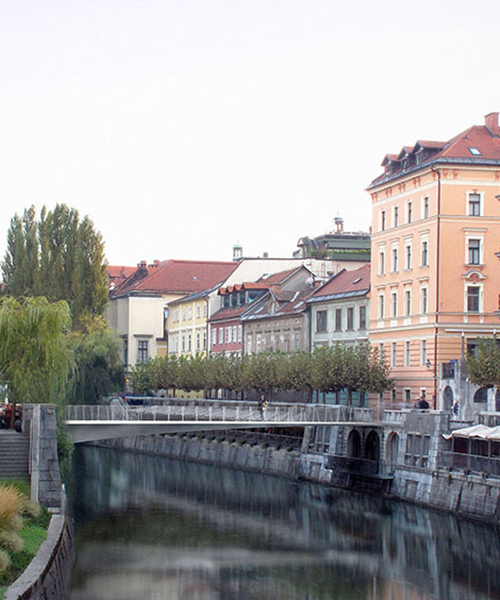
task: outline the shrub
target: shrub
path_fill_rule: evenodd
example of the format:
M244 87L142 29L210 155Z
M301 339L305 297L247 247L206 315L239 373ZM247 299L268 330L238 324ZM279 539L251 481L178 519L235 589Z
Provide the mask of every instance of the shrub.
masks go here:
M22 512L23 496L20 491L10 484L8 487L0 486L0 531L6 531L17 530L19 527L19 522L18 515Z

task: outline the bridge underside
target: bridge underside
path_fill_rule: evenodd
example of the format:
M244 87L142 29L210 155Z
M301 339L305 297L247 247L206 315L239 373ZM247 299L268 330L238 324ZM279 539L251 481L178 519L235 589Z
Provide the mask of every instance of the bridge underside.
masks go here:
M76 444L81 443L106 439L170 433L185 433L203 431L248 429L264 429L280 427L288 428L293 427L348 425L355 426L365 426L376 425L365 422L359 423L303 421L284 421L280 422L274 421L205 421L180 421L176 422L170 421L162 423L158 421L102 421L93 420L89 421L66 421L67 429L72 442Z

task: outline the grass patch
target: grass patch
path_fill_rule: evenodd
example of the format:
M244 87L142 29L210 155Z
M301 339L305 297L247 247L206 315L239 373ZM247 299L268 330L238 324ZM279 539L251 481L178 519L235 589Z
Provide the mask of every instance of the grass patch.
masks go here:
M24 482L10 481L0 483L0 497L4 498L4 510L8 502L13 506L9 513L6 509L0 521L0 553L2 560L0 567L0 599L4 598L7 588L22 574L36 554L41 544L47 538L47 530L51 517L50 512L44 507L32 504L29 499L29 485Z

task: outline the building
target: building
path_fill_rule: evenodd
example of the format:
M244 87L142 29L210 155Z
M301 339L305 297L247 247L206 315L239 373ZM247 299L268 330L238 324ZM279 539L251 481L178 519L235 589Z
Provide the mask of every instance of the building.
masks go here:
M466 402L467 383L460 367L465 354L474 350L478 337L491 335L499 326L497 312L499 308L500 273L495 255L499 250L500 229L500 130L497 112L485 116L484 125L473 126L446 142L418 140L413 146L403 147L398 154L387 154L382 163L385 171L369 185L373 211L370 329L370 340L384 351L390 363L396 387L390 400L394 403L410 406L421 396L426 397L432 407L448 409L457 398L472 412L484 408L484 395L472 393L473 402Z
M370 261L371 237L369 233L359 232L345 232L342 218L338 216L334 218L335 230L313 238L307 237L301 237L297 244L299 249L294 253L294 257L301 258L313 257L319 259L328 259L338 261L342 261L344 268L352 269Z
M367 342L368 338L370 275L370 265L365 265L358 269L350 271L344 270L334 276L327 282L317 289L307 301L311 311L311 348L325 345L333 345L338 342L347 343Z
M307 301L310 310L311 342L311 349L323 346L331 346L337 343L348 344L368 342L369 303L370 285L370 265L364 265L358 269L350 271L344 270L335 275L312 294ZM320 402L339 404L350 404L356 406L365 406L369 397L366 393L353 392L349 400L347 391L343 390L338 392L326 394L315 393L314 399Z
M263 294L258 300L252 303L251 308L240 316L243 327L243 349L245 353L250 354L266 351L271 352L275 351L292 352L301 350L309 351L310 347L309 324L309 313L306 301L314 289L314 278L310 270L303 266L290 272L274 275L267 293Z
M262 298L272 290L277 290L281 288L288 290L297 285L297 280L301 286L305 280L312 282L314 278L311 272L305 267L300 265L290 269L272 274L263 275L255 282L246 282L224 287L219 290L219 294L222 299L223 306L210 317L210 344L212 353L231 353L235 352L239 354L244 351L243 328L243 319L246 314L251 312L256 302Z
M140 263L133 273L111 291L106 317L109 325L115 328L123 341L123 359L126 366L143 362L167 352L169 303L180 298L217 287L237 268L238 264L233 262L167 260L162 262L156 261L149 265L144 261Z

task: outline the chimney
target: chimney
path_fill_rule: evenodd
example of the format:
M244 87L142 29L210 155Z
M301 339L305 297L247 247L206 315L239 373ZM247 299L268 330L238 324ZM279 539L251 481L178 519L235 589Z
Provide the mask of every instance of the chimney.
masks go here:
M147 265L147 261L143 260L137 265L139 269L140 268L145 268Z
M156 259L155 259L152 264L149 265L149 268L157 268L159 267L159 263L160 261Z
M492 135L500 136L499 116L499 112L492 112L485 116L485 126L488 128Z

